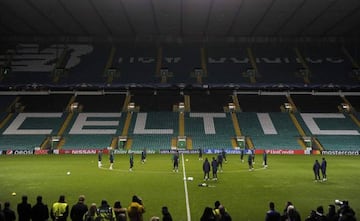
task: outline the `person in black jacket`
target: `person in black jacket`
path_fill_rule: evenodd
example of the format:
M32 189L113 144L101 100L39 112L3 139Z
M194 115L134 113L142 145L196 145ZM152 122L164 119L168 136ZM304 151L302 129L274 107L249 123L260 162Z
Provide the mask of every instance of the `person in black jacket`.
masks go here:
M5 202L3 211L5 219L5 221L14 221L16 220L16 216L14 211L10 208L10 204L9 202Z
M163 216L162 221L171 221L173 220L171 215L168 209L168 207L164 206L162 208L162 214Z
M31 217L31 205L32 204L28 203L28 197L24 195L23 197L22 195L22 202L17 205L17 211L19 218L18 220L21 221L30 221Z
M274 202L270 202L269 205L269 209L266 213L266 216L265 221L280 221L280 217L281 217L280 213L275 210L275 206Z
M32 207L31 212L31 217L32 221L45 221L49 219L49 211L48 206L43 203L42 200L42 196L37 196L36 200L37 200L36 204Z
M203 164L204 180L208 180L209 179L209 175L211 167L209 162L208 159L209 158L205 158L205 160Z
M70 217L72 221L82 221L85 213L88 211L88 207L85 203L85 197L86 196L83 195L79 196L78 202L72 206L70 213Z

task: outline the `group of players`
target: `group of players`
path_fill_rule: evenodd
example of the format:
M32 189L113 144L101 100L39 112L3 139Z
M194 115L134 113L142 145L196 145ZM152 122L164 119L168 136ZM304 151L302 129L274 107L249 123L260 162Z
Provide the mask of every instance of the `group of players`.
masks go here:
M317 182L320 181L325 181L327 180L327 176L326 172L327 168L327 162L325 158L323 156L322 161L320 165L320 162L316 159L313 165L313 169L315 180L313 181ZM320 172L321 170L322 180L320 177Z
M134 154L133 152L129 152L129 171L131 171L133 170L134 162ZM110 164L109 169L111 170L113 169L114 159L114 153L115 152L111 151L109 153L109 160ZM98 155L98 166L100 169L103 165L102 164L102 159L103 151L101 150L99 150ZM145 148L141 153L141 162L142 164L146 162L146 157L147 153Z

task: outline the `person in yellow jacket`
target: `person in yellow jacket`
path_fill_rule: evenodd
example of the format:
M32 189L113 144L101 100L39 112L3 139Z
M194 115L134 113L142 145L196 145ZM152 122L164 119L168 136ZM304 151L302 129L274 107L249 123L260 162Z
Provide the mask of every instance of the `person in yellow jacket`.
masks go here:
M145 209L142 202L141 198L140 198L135 195L132 197L132 201L128 207L128 216L130 221L143 221L143 213L145 213Z
M52 206L51 210L50 215L53 221L66 221L69 214L69 207L68 203L65 202L65 196L63 195L62 194L59 198L58 202L55 202Z

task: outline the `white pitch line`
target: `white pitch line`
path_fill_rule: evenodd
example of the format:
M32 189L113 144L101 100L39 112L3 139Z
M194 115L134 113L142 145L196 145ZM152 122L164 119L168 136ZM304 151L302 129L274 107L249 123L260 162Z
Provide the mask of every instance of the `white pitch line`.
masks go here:
M190 207L189 202L187 186L187 180L185 168L185 163L183 153L182 154L182 159L183 175L184 188L186 204L187 216L187 221L191 221Z

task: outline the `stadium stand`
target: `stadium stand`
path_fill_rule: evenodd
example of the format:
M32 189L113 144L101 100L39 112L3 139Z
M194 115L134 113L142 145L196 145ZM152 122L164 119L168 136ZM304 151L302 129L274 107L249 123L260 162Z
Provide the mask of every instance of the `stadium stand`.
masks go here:
M74 102L78 103L79 106L81 106L81 111L86 112L121 112L123 108L126 96L126 92L122 93L121 92L117 94L107 94L95 96L93 95L77 95L75 100Z
M173 111L174 105L178 105L180 101L181 102L184 102L184 98L183 95L181 95L179 90L161 89L162 90L152 89L154 90L149 89L145 89L143 90L135 90L130 92L131 94L131 102L134 102L136 106L139 106L141 112L165 111Z
M332 113L339 112L338 106L343 102L343 101L340 96L334 95L333 96L329 95L325 95L323 96L319 95L313 96L315 95L305 94L293 94L291 96L298 110L299 111L303 113L309 112L313 112Z
M245 112L280 112L280 108L284 103L289 102L288 101L285 95L269 95L247 94L237 94L237 96L241 110Z

